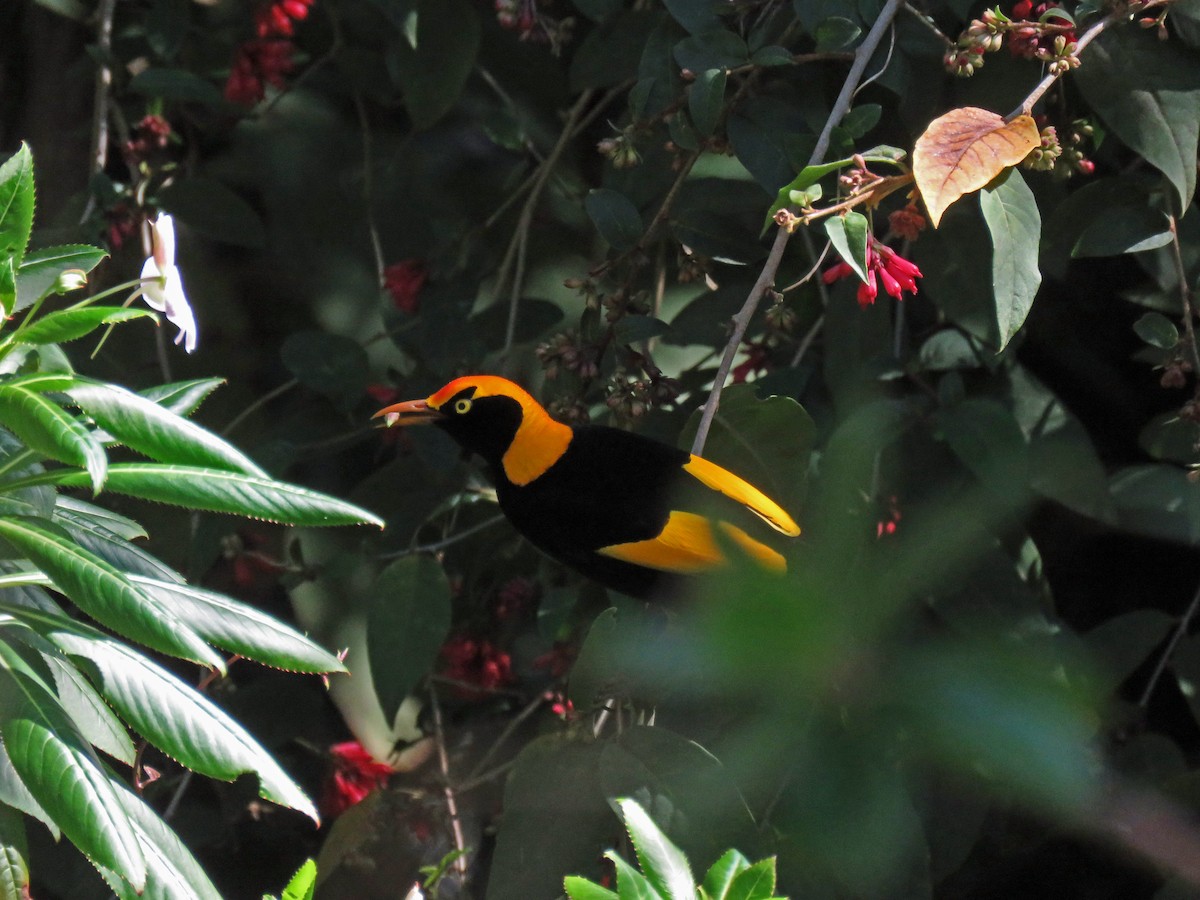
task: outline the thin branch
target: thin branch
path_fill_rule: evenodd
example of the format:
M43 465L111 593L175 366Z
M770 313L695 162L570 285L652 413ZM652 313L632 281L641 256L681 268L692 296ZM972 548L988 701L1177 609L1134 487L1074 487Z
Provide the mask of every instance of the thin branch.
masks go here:
M446 804L456 848L459 852L453 863L455 869L461 879L465 880L467 874L466 855L466 846L454 789L451 783L449 759L445 744L441 710L438 700L435 686L431 683L429 687L439 765L442 774Z
M385 282L384 272L386 265L375 217L372 200L373 190L373 141L367 111L360 92L354 89L351 94L359 122L361 133L363 165L363 195L365 210L365 216L376 266L377 286L383 289Z
M1192 359L1193 370L1200 378L1200 348L1197 343L1194 327L1195 308L1192 291L1182 257L1176 216L1172 213L1168 218L1174 267L1179 283L1184 329Z
M466 783L473 783L485 769L488 764L492 761L499 750L512 736L524 721L544 705L546 698L542 693L538 693L507 725L469 774Z
M93 104L92 135L90 174L94 176L104 170L107 163L109 136L109 119L112 73L109 62L112 54L112 39L116 0L100 0L96 13L97 27L97 53L98 59ZM88 200L80 222L86 221L94 211L95 197L90 191Z
M251 415L275 399L299 385L298 379L292 378L253 401L227 424L220 434L228 436Z
M388 560L421 553L435 553L454 545L485 530L505 521L505 515L498 515L477 524L438 541L425 544L412 546L404 549L379 555L380 560Z
M748 327L765 292L774 281L790 236L786 228L779 227L768 258L742 308L733 320L734 325L711 390L705 403L691 452L699 455L702 451L718 407L724 384ZM902 5L902 0L887 0L878 18L856 51L853 63L810 157L809 165L816 164L823 160L827 152L833 129L849 111L854 93L874 52Z
M1179 642L1186 634L1192 620L1200 607L1200 588L1199 586L1189 605L1177 624L1166 646L1161 653L1151 674L1137 702L1138 706L1145 709Z

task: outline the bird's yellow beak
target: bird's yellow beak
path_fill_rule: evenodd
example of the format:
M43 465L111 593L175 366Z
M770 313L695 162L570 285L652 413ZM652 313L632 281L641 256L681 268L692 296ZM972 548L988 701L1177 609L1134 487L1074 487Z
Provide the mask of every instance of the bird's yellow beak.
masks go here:
M426 424L440 416L438 410L430 406L425 398L398 403L381 409L372 416L373 419L384 418L385 428L397 425Z

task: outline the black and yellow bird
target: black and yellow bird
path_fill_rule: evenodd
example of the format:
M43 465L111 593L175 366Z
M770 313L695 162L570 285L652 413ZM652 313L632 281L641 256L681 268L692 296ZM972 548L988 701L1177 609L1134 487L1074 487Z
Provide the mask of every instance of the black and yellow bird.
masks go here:
M717 464L641 435L601 425L568 426L553 419L530 394L507 378L481 375L457 378L427 398L394 404L376 413L388 426L431 423L442 428L465 450L479 455L489 466L501 508L516 530L542 551L608 587L643 599L661 594L672 581L723 565L724 555L712 531L714 522L730 541L762 566L782 572L787 566L782 555L731 520L748 510L777 532L794 538L801 528L781 506L752 485Z

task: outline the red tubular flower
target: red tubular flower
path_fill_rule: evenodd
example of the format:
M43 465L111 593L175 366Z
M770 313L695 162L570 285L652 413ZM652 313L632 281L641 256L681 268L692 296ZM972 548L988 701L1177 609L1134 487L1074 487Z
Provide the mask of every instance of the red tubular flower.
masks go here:
M392 298L394 306L399 310L408 314L415 314L420 309L420 294L428 278L428 272L425 262L419 259L407 259L384 268L384 286Z
M916 278L923 276L917 266L871 236L868 241L866 256L867 274L866 280L859 285L856 299L862 308L873 304L878 295L878 286L881 281L886 293L896 299L902 299L903 292L917 293ZM827 285L842 278L857 274L848 263L841 262L826 270L822 278Z
M321 804L322 811L328 818L334 818L363 799L377 788L385 785L393 770L389 765L375 760L356 740L330 746L330 753L334 768L331 777L327 782Z

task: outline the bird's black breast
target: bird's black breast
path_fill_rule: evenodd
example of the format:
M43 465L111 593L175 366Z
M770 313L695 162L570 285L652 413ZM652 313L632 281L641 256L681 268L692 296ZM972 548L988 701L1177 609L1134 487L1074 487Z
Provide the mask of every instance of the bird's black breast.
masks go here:
M666 522L671 500L690 455L685 452L637 434L602 426L579 426L563 456L543 474L525 486L512 485L498 473L497 492L501 507L516 529L546 553L616 589L641 597L651 592L660 577L655 571L597 555L595 549L614 544L650 539L659 534Z

